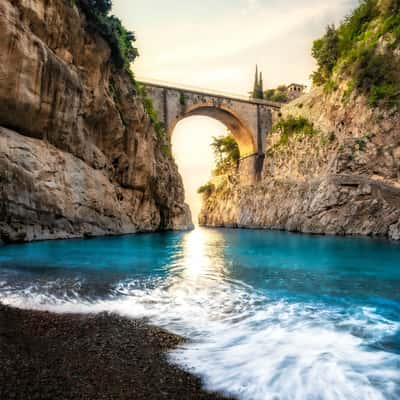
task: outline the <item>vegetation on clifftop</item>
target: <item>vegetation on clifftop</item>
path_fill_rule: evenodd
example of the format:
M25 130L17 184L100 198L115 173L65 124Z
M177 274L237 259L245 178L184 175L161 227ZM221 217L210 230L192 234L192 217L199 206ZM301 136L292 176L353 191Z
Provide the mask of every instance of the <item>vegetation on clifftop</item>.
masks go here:
M121 20L115 16L110 14L112 7L112 0L75 0L84 12L88 20L90 28L96 30L107 42L111 49L111 60L117 69L124 70L131 78L137 92L142 99L144 107L161 142L161 147L165 156L172 156L170 145L163 124L159 120L158 116L151 99L148 95L145 88L136 81L130 68L131 65L139 55L137 48L133 45L136 39L134 33L126 29L122 24Z
M287 91L287 86L283 85L279 85L276 89L269 89L264 92L264 99L267 100L273 101L275 102L286 103L290 100L289 99Z
M110 14L112 6L112 0L77 0L85 13L92 28L98 31L111 47L112 59L116 67L120 69L124 68L129 71L129 67L139 54L137 48L132 45L136 40L133 32L127 30L122 24L120 19Z
M325 35L313 43L312 54L317 62L318 68L312 75L313 83L318 86L323 85L327 91L335 90L343 78L348 84L345 100L354 92L365 95L368 99L371 106L384 105L388 107L398 106L400 87L400 77L396 52L400 45L400 0L362 0L360 4L352 14L348 16L337 29L332 25L328 27Z

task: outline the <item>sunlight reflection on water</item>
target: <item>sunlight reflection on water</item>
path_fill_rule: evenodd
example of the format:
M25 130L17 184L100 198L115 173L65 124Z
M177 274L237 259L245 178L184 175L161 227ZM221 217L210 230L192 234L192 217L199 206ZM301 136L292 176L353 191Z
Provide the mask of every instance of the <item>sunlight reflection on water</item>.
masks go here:
M196 229L191 232L80 241L41 243L0 248L0 300L12 305L64 312L88 312L111 311L130 317L148 317L155 323L192 340L170 354L171 360L202 376L208 388L224 391L243 399L318 400L399 400L400 393L400 246L391 242L356 239L314 237L275 232Z

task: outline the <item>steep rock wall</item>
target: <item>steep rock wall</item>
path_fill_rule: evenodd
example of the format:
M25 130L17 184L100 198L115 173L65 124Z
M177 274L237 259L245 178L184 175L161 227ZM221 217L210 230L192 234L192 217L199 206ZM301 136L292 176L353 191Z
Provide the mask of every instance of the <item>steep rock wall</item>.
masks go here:
M112 66L110 46L89 24L84 14L73 2L66 0L3 0L0 5L0 153L0 240L9 242L174 229L185 229L191 227L190 211L184 203L184 190L177 168L162 139L157 136L129 74Z
M400 114L396 111L369 108L364 97L353 96L347 103L343 102L344 88L332 94L325 94L321 89L317 89L284 107L281 116L303 116L312 121L318 133L311 137L291 138L285 146L277 146L279 134L269 136L262 180L258 185L244 187L227 183L209 196L205 196L199 220L200 225L262 228L321 234L352 235L370 235L400 240Z

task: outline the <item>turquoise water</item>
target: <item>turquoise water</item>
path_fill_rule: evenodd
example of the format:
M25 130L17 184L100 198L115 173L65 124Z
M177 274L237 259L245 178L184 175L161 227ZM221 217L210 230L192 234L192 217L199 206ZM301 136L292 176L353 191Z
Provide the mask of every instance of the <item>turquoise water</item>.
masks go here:
M354 400L400 399L400 243L358 238L315 237L267 231L198 229L187 233L172 233L86 240L48 242L0 247L0 301L23 308L43 309L59 312L89 312L112 311L130 317L147 317L154 323L192 340L169 354L170 360L201 376L208 388L225 392L245 400Z

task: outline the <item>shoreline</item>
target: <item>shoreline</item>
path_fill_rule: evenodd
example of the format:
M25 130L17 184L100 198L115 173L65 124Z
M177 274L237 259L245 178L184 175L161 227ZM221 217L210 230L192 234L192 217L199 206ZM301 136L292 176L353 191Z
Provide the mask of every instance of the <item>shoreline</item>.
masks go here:
M35 239L30 241L10 241L12 242L3 241L0 237L0 248L3 247L41 243L67 241L89 241L99 239L113 239L133 237L143 235L152 235L174 233L189 233L199 228L201 229L216 230L235 230L252 231L285 233L294 235L327 238L357 239L377 241L391 243L400 245L400 240L394 239L387 236L355 234L339 234L319 232L305 232L271 227L267 226L228 224L222 224L220 225L195 225L194 228L168 230L146 231L140 231L132 233L128 233L88 236L77 236L72 237Z
M30 240L26 240L8 241L4 238L0 238L0 246L18 245L40 243L47 242L66 241L85 240L89 240L113 238L119 238L135 236L144 235L162 234L169 233L185 233L193 231L196 227L188 226L187 228L173 229L163 229L151 231L141 230L134 232L126 233L113 233L109 234L89 235L83 235L59 237L53 237L37 238Z
M133 320L113 314L58 314L40 311L22 310L0 304L0 362L2 366L0 374L0 398L5 400L12 399L30 399L51 400L56 399L129 399L142 400L164 399L173 400L191 399L210 400L225 400L229 398L220 394L208 392L203 387L201 380L167 361L166 352L183 343L183 339L164 330L150 325L144 320Z

